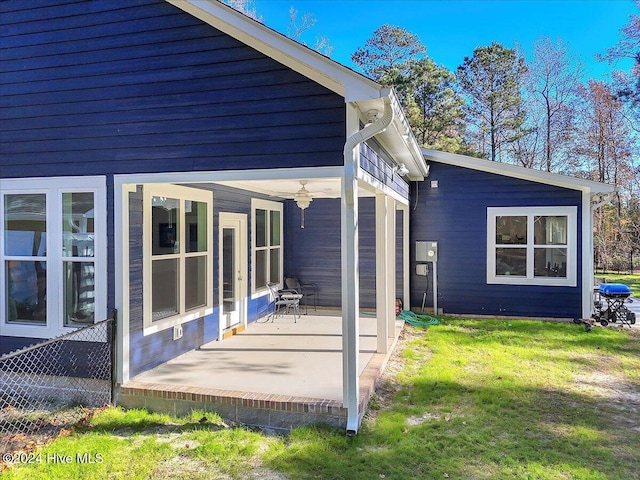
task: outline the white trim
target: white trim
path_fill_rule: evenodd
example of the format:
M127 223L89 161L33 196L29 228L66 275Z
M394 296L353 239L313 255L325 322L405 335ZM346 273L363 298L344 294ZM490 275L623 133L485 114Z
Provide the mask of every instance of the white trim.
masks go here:
M615 191L616 187L612 185L567 176L498 162L445 152L442 152L423 148L422 150L425 160L496 174L551 185L578 190L582 190L586 189L592 193L599 192L603 193Z
M269 211L280 211L280 253L279 258L280 264L279 266L280 278L278 283L281 289L284 281L284 275L283 268L284 264L283 260L284 244L284 226L283 203L260 199L252 198L251 201L251 298L253 299L262 297L269 294L269 289L265 286L256 286L256 276L255 272L256 260L256 229L255 227L256 217L255 213L257 209ZM269 219L267 219L267 228L269 225ZM269 231L266 235L269 236Z
M583 192L582 195L582 296L581 294L582 302L581 313L583 319L590 318L593 310L594 265L593 228L593 212L591 204L591 195L587 192Z
M149 335L183 323L198 319L213 313L213 254L214 250L213 235L213 193L210 191L168 184L152 184L143 186L143 335ZM207 203L207 243L206 302L203 307L187 311L185 309L185 290L184 286L185 276L185 261L179 261L180 275L179 312L172 316L152 322L152 266L151 243L152 233L151 202L153 196L164 196L179 199L181 219L179 237L183 238L185 223L184 219L185 211L184 207L185 201L195 201ZM184 252L185 242L181 239L180 246L181 252L174 256L182 260L190 256Z
M94 264L94 321L100 321L107 317L107 249L106 204L106 176L90 176L86 177L64 177L4 179L0 180L1 193L0 198L0 286L0 292L6 292L5 277L5 259L25 259L17 257L4 256L4 195L9 194L44 194L46 198L46 256L29 258L36 258L47 262L47 278L46 283L47 299L46 316L46 325L12 324L6 323L6 306L3 301L0 310L0 334L10 336L19 336L33 338L50 338L78 329L74 326L64 326L64 314L62 270L66 257L62 255L62 195L66 193L94 193L94 256L86 259Z
M577 282L577 206L558 206L556 207L487 207L487 221L486 280L488 284L530 285L551 286L566 286L575 287ZM558 248L567 248L567 254L566 277L534 277L534 235L533 216L567 216L567 246L558 246ZM527 249L527 276L518 276L496 275L495 251L496 247L495 238L496 216L527 216L527 242L515 248Z
M244 170L170 172L147 174L130 174L114 175L124 183L148 184L155 183L210 183L230 181L257 180L272 180L287 179L341 177L343 173L343 166L335 167L313 167L291 168L258 169Z
M223 325L223 270L222 266L223 260L223 229L232 225L238 228L238 242L240 246L239 255L240 259L238 269L241 273L241 278L239 281L239 286L238 295L241 300L238 310L239 314L239 323L246 327L248 322L248 287L247 280L249 275L248 268L248 258L247 215L238 213L219 212L218 235L218 282L219 300L218 304L219 312L219 329L218 340L222 341L225 328ZM238 326L233 324L231 327Z
M121 383L128 381L130 377L129 369L130 363L130 305L129 244L129 229L130 225L129 216L129 194L136 192L137 187L133 184L123 184L117 179L114 183L114 239L115 261L115 307L117 311L116 350L116 382Z

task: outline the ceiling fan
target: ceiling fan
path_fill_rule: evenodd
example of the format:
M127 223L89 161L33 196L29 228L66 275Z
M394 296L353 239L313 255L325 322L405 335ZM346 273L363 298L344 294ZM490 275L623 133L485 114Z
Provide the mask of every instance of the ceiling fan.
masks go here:
M313 200L313 196L306 188L307 180L300 180L301 188L296 192L292 195L289 193L282 193L278 195L288 198L292 198L300 209L301 211L301 228L305 228L304 221L304 212L310 205Z

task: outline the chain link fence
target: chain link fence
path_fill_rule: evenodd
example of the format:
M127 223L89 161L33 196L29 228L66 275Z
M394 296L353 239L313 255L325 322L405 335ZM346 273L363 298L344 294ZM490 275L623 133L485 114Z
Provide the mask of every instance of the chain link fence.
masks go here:
M115 310L111 318L64 335L2 356L0 360L0 453L10 452L24 448L24 443L32 442L40 436L49 436L63 428L72 426L86 414L86 407L102 406L113 402L113 371L115 347Z

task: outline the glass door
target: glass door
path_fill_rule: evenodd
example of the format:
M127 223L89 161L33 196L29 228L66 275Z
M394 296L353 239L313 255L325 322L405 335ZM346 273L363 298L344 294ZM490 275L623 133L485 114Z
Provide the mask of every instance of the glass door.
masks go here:
M221 320L221 329L224 330L246 322L245 315L246 285L247 269L246 264L247 260L246 227L246 216L240 214L220 213L220 272Z

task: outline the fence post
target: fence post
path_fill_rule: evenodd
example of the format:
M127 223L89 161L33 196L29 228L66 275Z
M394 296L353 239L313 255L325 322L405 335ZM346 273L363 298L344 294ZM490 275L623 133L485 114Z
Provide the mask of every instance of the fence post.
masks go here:
M117 309L114 308L112 311L112 318L110 331L110 338L111 346L110 350L111 370L111 404L115 406L116 394L116 380L117 376L116 354L117 322Z

